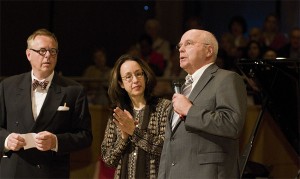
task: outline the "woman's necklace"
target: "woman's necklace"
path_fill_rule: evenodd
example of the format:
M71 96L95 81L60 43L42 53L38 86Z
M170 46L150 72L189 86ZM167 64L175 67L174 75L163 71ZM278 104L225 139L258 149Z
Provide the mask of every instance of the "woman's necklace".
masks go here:
M143 107L143 108L138 110L134 109L133 108L134 114L134 115L136 127L139 127L140 129L143 120L144 112L145 107Z

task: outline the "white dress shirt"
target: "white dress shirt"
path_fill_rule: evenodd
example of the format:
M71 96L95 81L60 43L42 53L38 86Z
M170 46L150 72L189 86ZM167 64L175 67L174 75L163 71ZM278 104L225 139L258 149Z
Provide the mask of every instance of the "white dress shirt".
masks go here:
M38 86L35 90L31 90L32 104L32 109L34 120L36 120L36 119L39 114L45 99L49 88L51 86L51 82L53 78L54 74L54 72L52 72L52 74L45 79L41 80L37 79L34 75L32 71L31 73L32 77L32 82L33 82L35 78L36 80L41 81L41 82L46 80L49 81L49 82L45 90L42 90L40 86Z

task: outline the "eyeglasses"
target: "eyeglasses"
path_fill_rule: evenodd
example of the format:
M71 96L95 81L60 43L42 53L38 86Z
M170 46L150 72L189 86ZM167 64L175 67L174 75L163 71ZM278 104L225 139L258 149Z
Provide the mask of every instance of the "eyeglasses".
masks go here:
M176 49L179 50L183 45L186 49L186 47L191 46L197 43L198 43L200 42L196 42L189 40L188 40L183 43L179 43L176 45ZM211 45L207 43L202 43L200 44L207 45Z
M41 56L45 56L47 52L48 50L51 56L56 56L58 53L58 49L52 48L51 49L41 48L40 50L30 49L31 50L41 55Z
M123 77L121 77L122 79L130 83L131 81L132 83L133 77L134 76L138 79L142 79L140 78L144 77L144 72L137 72L133 74L129 74Z

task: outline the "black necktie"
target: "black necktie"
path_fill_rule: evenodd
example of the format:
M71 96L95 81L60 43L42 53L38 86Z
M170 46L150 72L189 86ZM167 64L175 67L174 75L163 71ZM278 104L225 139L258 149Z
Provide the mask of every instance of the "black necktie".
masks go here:
M34 78L34 82L32 84L32 89L34 90L39 86L40 86L42 90L45 90L49 82L49 81L44 80L46 81L39 81L35 79Z

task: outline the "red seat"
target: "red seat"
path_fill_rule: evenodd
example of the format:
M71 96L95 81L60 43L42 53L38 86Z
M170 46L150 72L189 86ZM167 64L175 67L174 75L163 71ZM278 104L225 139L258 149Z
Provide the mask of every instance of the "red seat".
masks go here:
M106 164L102 161L104 160L100 159L100 164L99 168L100 166L99 171L100 171L99 174L99 179L113 179L114 177L115 168L113 168L106 166Z

